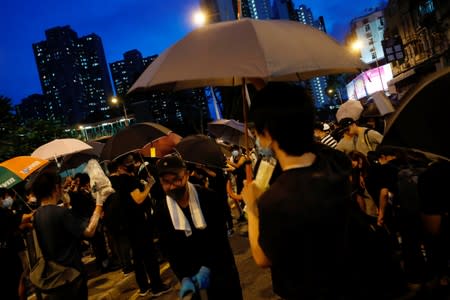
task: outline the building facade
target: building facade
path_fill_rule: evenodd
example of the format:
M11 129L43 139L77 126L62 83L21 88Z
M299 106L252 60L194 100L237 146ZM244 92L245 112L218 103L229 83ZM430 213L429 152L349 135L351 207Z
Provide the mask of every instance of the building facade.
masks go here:
M107 100L112 94L112 89L106 62L104 51L100 37L94 34L79 38L76 32L68 26L56 27L46 30L46 40L33 44L33 50L43 93L48 98L48 107L51 118L58 119L69 125L75 124L84 120L91 114L98 114L99 117L107 112Z
M381 43L384 38L385 23L384 16L384 7L378 7L363 16L356 18L351 21L351 29L354 42L359 44L358 46L362 61L367 64L376 64L374 63L382 64L384 60L384 55L383 48Z
M243 8L243 13L246 12L250 15L247 16L245 14L244 17L248 17L254 19L270 19L271 17L271 8L270 1L268 0L241 0L242 2L243 7L246 7L245 11Z
M326 89L328 84L326 76L321 76L310 79L308 85L315 103L316 107L323 108L330 105L330 100L326 92ZM311 9L304 5L300 5L295 11L297 20L301 23L315 27L320 30L326 32L326 30L323 17L316 20L313 18L313 14Z
M391 43L397 49L401 50L400 55L392 55L391 65L394 77L389 83L390 89L394 90L400 94L404 93L407 89L423 77L430 73L450 65L450 56L449 52L450 36L450 1L441 0L407 1L405 0L390 0L385 12L386 29L385 32L385 43L388 47Z
M128 51L123 54L123 60L113 62L109 64L116 94L116 95L120 97L124 97L133 84L144 71L157 57L157 55L147 57L143 57L140 51L134 49L129 51Z
M281 19L298 21L298 16L294 6L294 4L292 0L273 0L272 7L272 18L275 19Z

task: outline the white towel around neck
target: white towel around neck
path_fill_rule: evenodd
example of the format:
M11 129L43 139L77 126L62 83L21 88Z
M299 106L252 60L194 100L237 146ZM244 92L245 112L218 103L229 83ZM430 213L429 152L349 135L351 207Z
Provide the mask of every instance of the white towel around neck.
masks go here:
M189 222L182 210L178 204L174 199L167 195L166 197L166 201L174 228L177 230L184 230L187 237L192 234L192 230ZM200 206L197 192L193 184L188 182L189 202L189 207L192 218L195 228L200 229L204 229L207 225L204 219Z

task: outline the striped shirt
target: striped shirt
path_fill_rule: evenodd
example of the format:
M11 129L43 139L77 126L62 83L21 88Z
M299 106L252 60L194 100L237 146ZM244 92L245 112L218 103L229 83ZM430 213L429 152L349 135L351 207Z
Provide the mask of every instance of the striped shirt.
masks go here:
M322 143L332 148L335 148L337 144L337 141L329 134L325 135L320 141Z

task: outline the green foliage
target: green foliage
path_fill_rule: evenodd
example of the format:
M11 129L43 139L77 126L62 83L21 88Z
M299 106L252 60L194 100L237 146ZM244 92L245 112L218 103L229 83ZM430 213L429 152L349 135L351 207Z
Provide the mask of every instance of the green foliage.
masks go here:
M2 96L0 96L0 162L4 161L11 158L22 155L29 155L39 146L57 138L61 138L70 137L70 133L66 132L64 127L59 121L53 120L30 120L20 125L13 113L12 114L13 108L10 99Z

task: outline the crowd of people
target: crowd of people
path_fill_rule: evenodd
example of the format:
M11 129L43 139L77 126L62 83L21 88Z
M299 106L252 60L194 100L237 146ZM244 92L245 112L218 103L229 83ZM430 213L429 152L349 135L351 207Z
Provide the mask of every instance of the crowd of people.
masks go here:
M44 257L79 271L81 275L61 288L46 294L47 299L88 299L87 274L83 261L83 245L90 245L99 271L122 268L124 277L134 271L140 297L152 294L155 298L174 288L164 283L160 273L160 262L167 261L180 285L179 298L191 294L197 297L206 294L208 299L243 299L242 286L229 239L236 222L248 222L248 237L252 255L257 265L271 270L273 292L283 299L392 299L408 293L425 293L437 288L448 289L448 264L449 254L448 201L445 196L445 181L450 173L448 160L427 157L416 152L381 145L383 134L353 118L341 118L334 128L324 120L317 120L311 97L302 87L285 83L270 83L256 93L250 112L256 144L253 150L234 144L226 168L213 168L186 162L176 153L157 159L146 160L134 153L124 155L102 167L96 160L89 160L84 172L62 179L56 169L44 169L31 179L25 192L27 200L19 200L14 190L0 189L0 247L3 277L2 294L8 299L26 299L26 278L32 264L25 254L29 241L25 233L33 227ZM268 157L277 163L270 170L268 185L262 185L256 178L269 170L264 162ZM232 182L234 197L231 202L227 181ZM232 216L231 206L238 208L238 216ZM252 167L253 177L248 178L247 166ZM287 120L296 120L295 130Z

